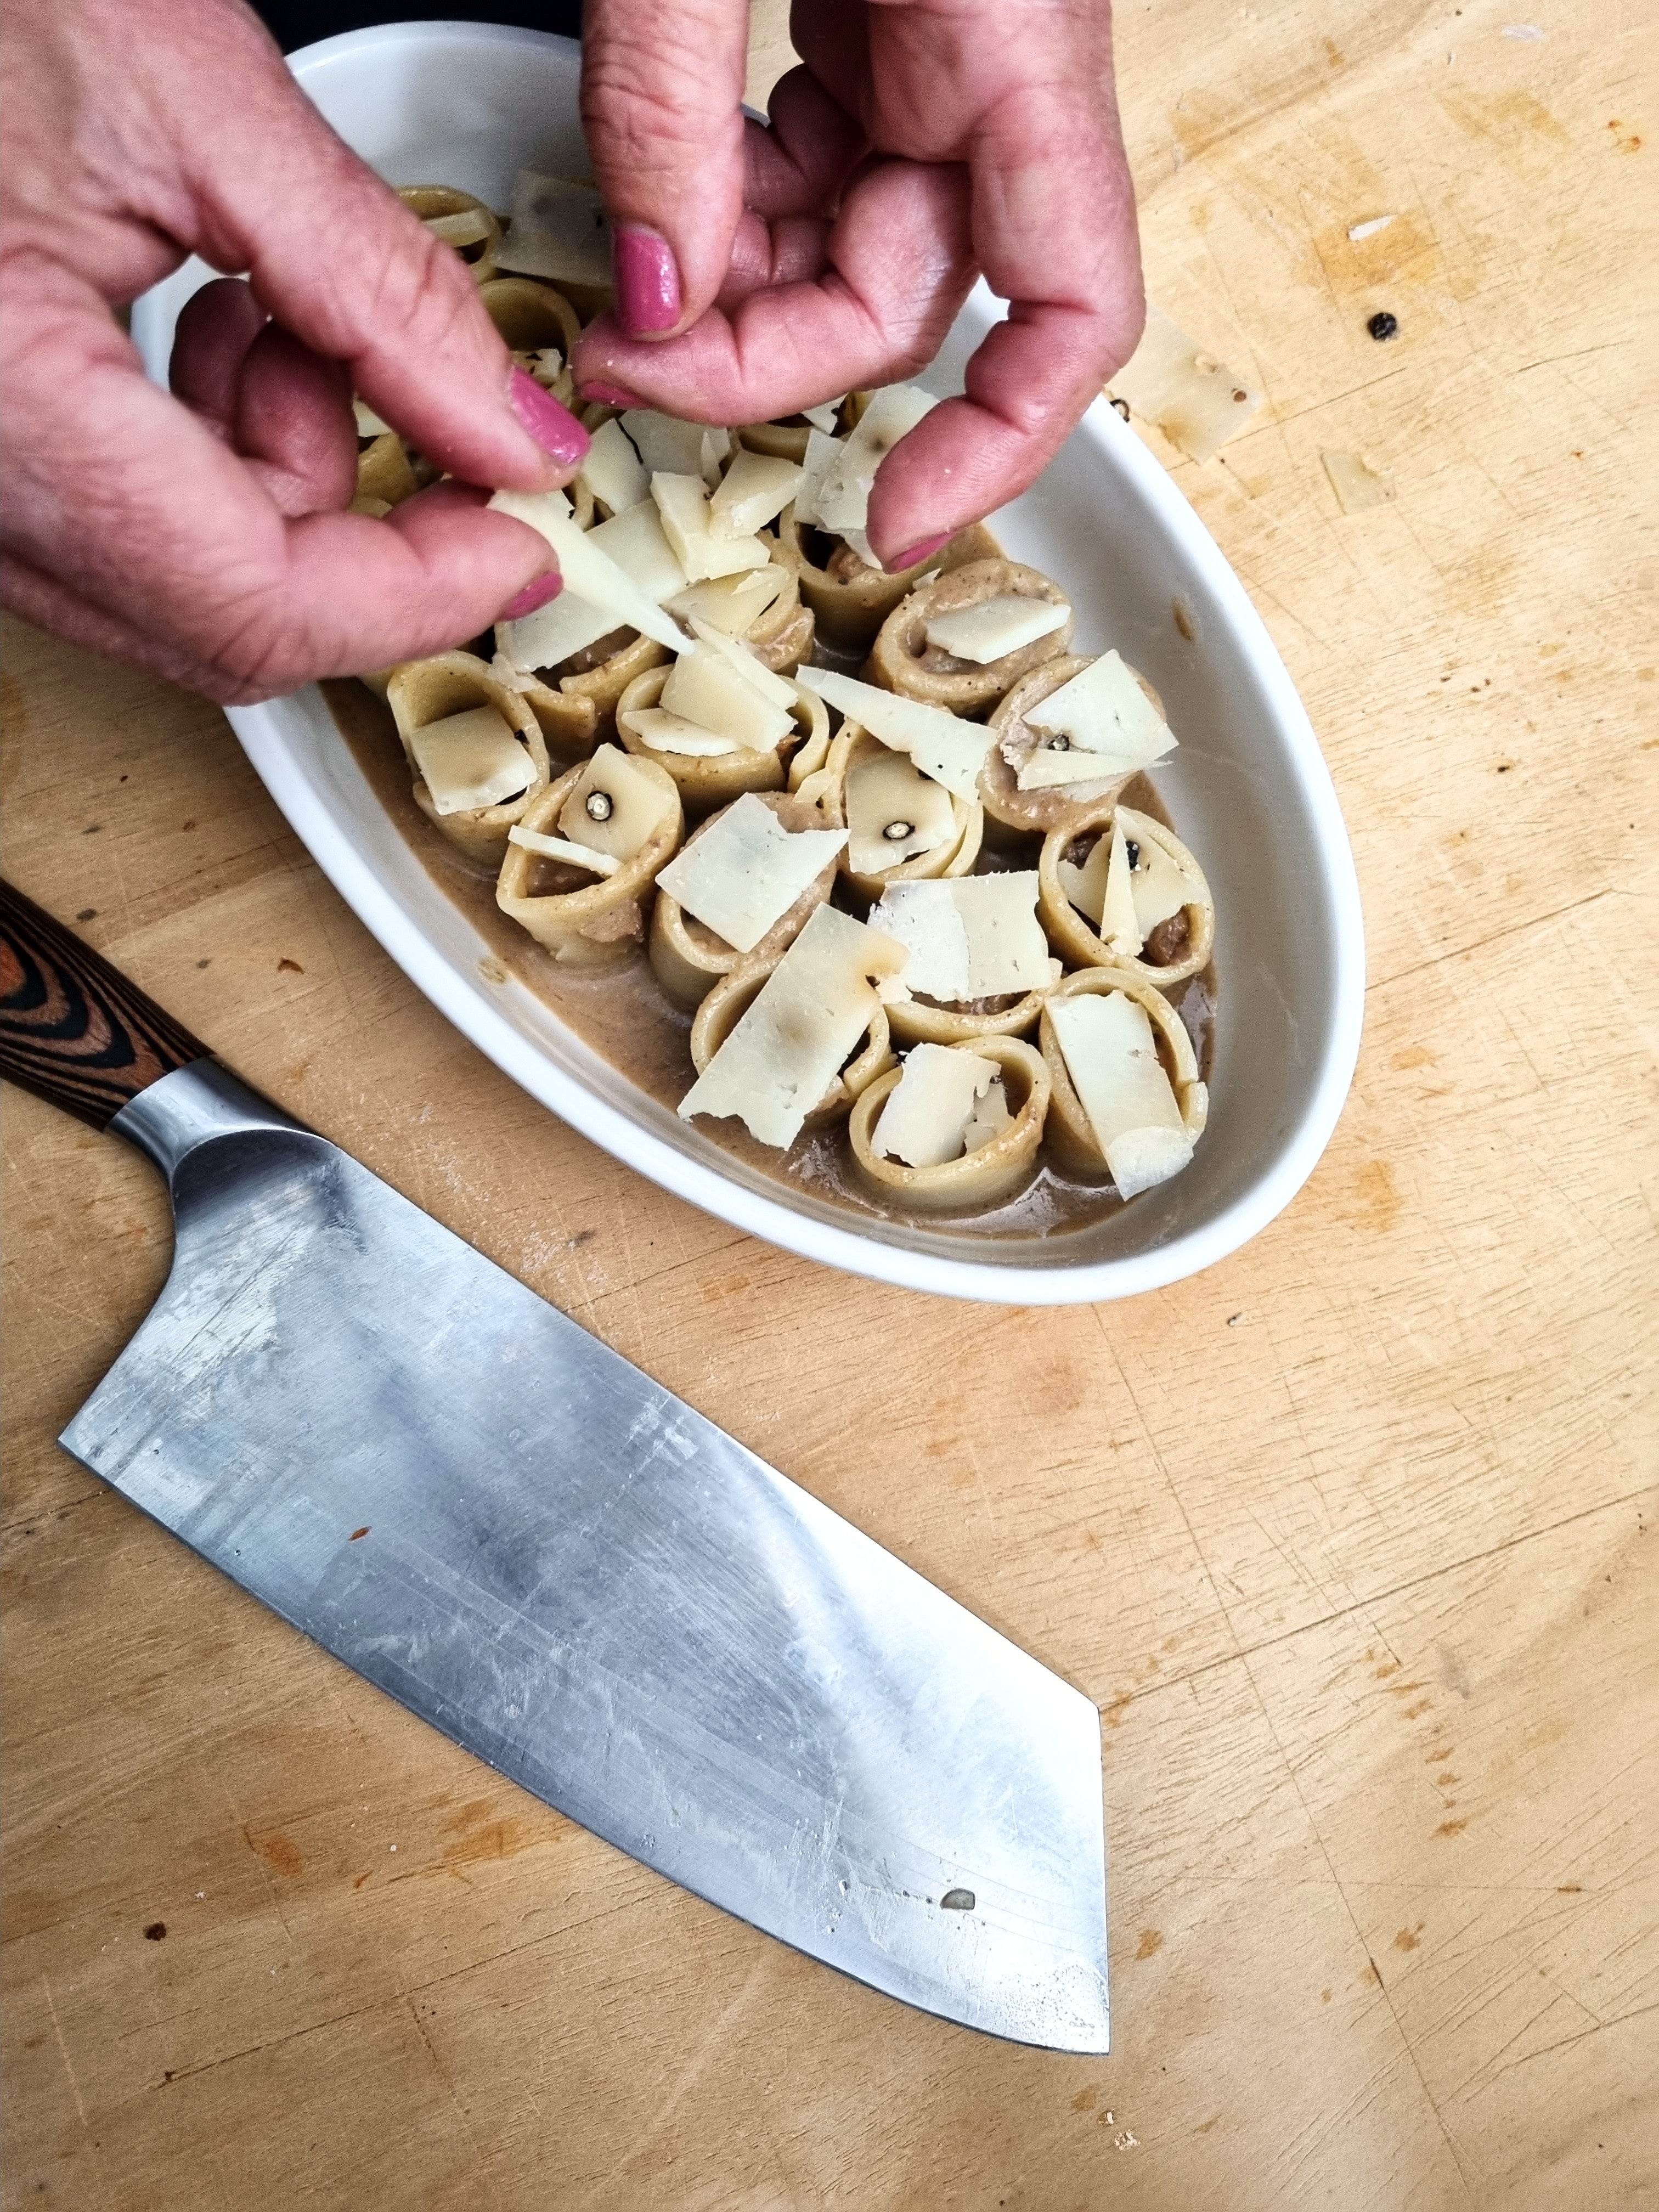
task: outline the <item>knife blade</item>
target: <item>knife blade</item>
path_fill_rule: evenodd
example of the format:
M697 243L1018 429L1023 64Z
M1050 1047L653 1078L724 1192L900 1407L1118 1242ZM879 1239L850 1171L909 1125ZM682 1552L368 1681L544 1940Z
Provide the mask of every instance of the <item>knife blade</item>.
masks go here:
M1093 1704L340 1151L251 1090L112 967L8 886L0 886L0 1073L138 1146L167 1176L176 1221L173 1267L155 1307L59 1440L79 1461L338 1659L545 1802L682 1886L861 1982L943 2017L1014 2040L1091 2053L1109 2047L1100 1728Z

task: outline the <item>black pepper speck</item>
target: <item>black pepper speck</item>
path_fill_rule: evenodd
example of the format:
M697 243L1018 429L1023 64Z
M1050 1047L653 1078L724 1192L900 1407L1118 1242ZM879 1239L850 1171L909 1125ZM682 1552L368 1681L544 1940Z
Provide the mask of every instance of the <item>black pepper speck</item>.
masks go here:
M1369 319L1366 326L1369 333L1375 341L1381 343L1393 339L1398 334L1399 325L1397 318L1389 311L1378 311Z

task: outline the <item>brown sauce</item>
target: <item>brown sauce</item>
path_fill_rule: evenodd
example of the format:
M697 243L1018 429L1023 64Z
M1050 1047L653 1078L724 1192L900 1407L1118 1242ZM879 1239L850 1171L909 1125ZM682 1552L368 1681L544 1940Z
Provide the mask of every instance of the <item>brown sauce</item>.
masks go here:
M672 1110L694 1080L689 1042L692 1016L672 1006L658 983L641 945L617 966L590 972L561 964L495 905L495 870L468 860L439 832L414 804L406 760L387 706L356 681L343 680L322 686L337 727L370 786L435 884L469 916L499 963L629 1082ZM803 1133L786 1154L755 1142L739 1121L699 1122L719 1148L778 1184L805 1189L860 1217L892 1222L924 1218L930 1229L967 1229L988 1237L1051 1236L1086 1228L1122 1206L1111 1185L1067 1177L1044 1159L1024 1190L996 1207L957 1217L930 1212L924 1218L874 1198L855 1176L844 1121ZM1216 998L1213 965L1168 994L1192 1039L1200 1073L1207 1081L1213 1049ZM1009 842L982 855L977 871L1035 869L1041 838L1009 833ZM1173 828L1151 783L1141 775L1124 787L1124 802ZM542 862L551 872L578 874L556 862Z

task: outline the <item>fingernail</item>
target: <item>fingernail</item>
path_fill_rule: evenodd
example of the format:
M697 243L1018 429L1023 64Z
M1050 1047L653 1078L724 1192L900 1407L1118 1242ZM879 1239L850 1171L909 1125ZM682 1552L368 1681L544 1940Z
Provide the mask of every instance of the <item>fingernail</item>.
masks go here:
M550 393L516 365L509 376L508 396L513 410L523 427L547 454L562 465L574 466L586 456L590 444L588 434L575 417Z
M508 621L522 618L545 605L558 594L562 587L562 575L556 570L550 570L534 579L502 611L497 620Z
M618 226L613 233L613 264L618 317L631 337L639 337L671 331L679 319L682 304L679 276L672 247L659 234L635 226Z
M956 533L947 531L922 541L895 556L888 567L888 574L897 574L920 564L946 544Z
M642 408L646 403L636 395L609 383L584 381L579 387L581 398L585 400L624 409Z

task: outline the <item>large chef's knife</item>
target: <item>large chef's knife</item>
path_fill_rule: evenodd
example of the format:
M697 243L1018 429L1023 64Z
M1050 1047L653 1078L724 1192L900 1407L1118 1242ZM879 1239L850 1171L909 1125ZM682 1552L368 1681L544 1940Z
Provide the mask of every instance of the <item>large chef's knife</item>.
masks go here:
M1075 2051L1109 2045L1100 1733L1093 1705L327 1142L252 1091L117 971L21 896L0 885L0 1073L140 1147L167 1176L177 1225L173 1268L156 1304L60 1441L91 1469L342 1661L534 1795L670 1878L815 1957L915 2006L1006 2038Z

